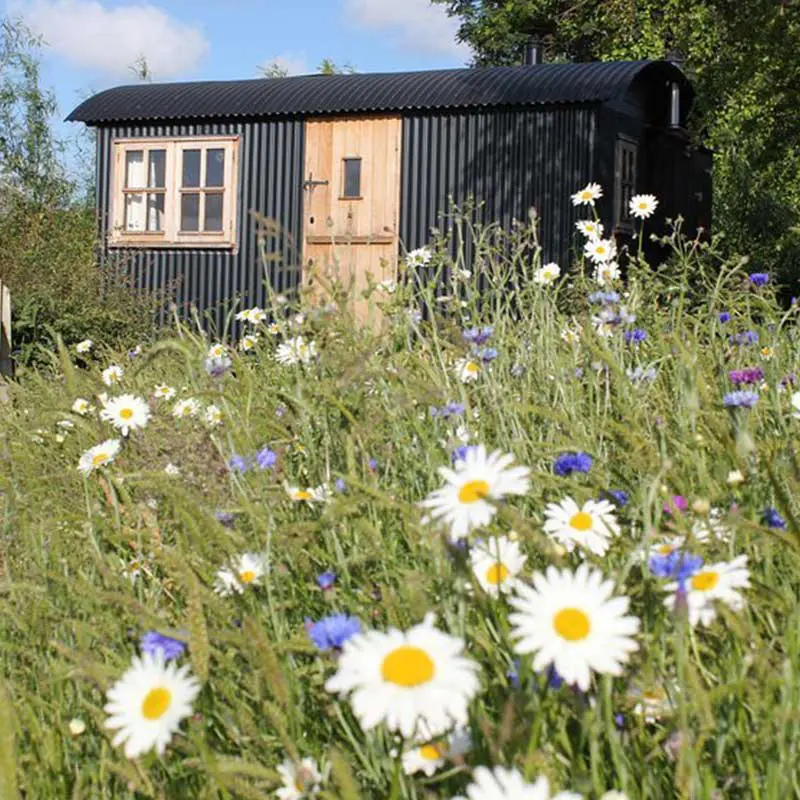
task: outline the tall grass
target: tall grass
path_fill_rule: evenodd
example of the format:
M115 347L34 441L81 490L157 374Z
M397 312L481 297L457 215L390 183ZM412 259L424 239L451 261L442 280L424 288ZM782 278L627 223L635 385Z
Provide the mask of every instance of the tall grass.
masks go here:
M422 289L427 316L419 319L413 280L370 293L384 324L358 327L339 304L275 310L282 323L276 336L262 328L258 345L246 354L231 348L232 370L216 379L203 370L209 341L183 328L135 358L99 351L80 369L72 352L61 350L59 376L28 374L0 418L2 533L0 556L0 635L4 700L0 705L0 797L47 798L257 798L274 796L283 759L311 756L334 765L323 798L446 798L462 793L476 765L510 765L592 798L617 788L632 798L800 797L800 653L798 451L790 375L800 372L794 312L777 307L770 287L754 288L741 264L723 263L711 247L668 236L668 267L655 271L633 255L625 282L612 286L636 321L603 338L593 328L588 294L599 289L579 267L552 287L530 281L540 257L530 223L513 232L480 231L472 263L452 263L443 244L433 246L438 285ZM503 507L488 532L516 530L528 557L524 578L552 563L573 566L584 558L602 568L642 621L638 650L622 678L598 677L588 695L566 686L556 689L513 652L506 601L485 596L471 575L465 555L422 518L416 503L441 484L437 471L461 442L460 422L476 442L511 453L533 471L531 492ZM367 628L408 627L433 610L440 628L462 638L481 667L481 690L471 709L472 751L431 778L402 775L395 767L400 743L381 729L364 735L347 704L324 691L336 659L314 649L303 623L336 610L356 615ZM104 692L126 669L144 631L154 629L186 639L193 672L205 682L194 712L165 754L128 762L104 729ZM709 563L747 554L752 574L744 610L721 608L712 626L692 628L664 607L664 581L652 576L637 550L664 533L689 531L716 508L732 536L692 545ZM149 398L154 414L145 430L131 435L113 465L84 479L75 467L82 452L113 434L108 423L69 411L77 396L99 401L101 369L115 361L126 368L121 389ZM622 533L604 558L564 553L542 531L544 505L569 495L580 501L623 489L630 499L618 512ZM271 568L262 584L234 597L219 597L212 590L216 571L235 553L265 551ZM460 382L452 364L469 351L460 332L474 325L492 325L497 356L470 385ZM175 420L168 402L151 397L160 382L223 410L223 426L208 429L201 418ZM728 369L759 365L766 375L752 410L724 408ZM320 357L307 366L282 366L273 359L277 343L296 334L316 342ZM283 485L315 486L339 479L346 487L319 505L291 502ZM663 686L672 706L651 722L637 712L637 690ZM250 455L267 445L279 455L274 469L239 472L228 467L232 455ZM586 451L595 461L589 473L558 477L552 460L563 451ZM458 422L430 417L429 408L453 400L467 407ZM787 528L769 528L761 519L768 505L788 520ZM322 592L315 577L327 569L337 573L335 587ZM759 344L732 344L732 334L756 330ZM687 512L663 510L672 495L687 497ZM583 327L575 342L561 339L567 323ZM623 336L635 326L648 334L637 346ZM655 379L636 380L634 370L653 367ZM72 719L85 721L85 733L70 733ZM135 560L142 570L132 581L127 567ZM737 486L727 480L734 469L745 479ZM234 521L223 526L215 513L228 512Z

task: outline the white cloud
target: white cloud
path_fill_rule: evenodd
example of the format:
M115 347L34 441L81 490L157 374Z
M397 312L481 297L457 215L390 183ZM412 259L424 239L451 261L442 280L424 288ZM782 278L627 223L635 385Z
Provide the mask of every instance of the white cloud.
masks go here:
M51 50L73 64L109 75L131 77L130 67L144 57L155 80L164 80L188 75L208 52L209 45L201 30L171 17L157 6L141 3L108 8L94 0L22 0L16 9L28 26L42 37Z
M456 41L456 34L459 26L457 20L448 17L442 5L432 5L430 0L344 0L344 9L349 19L363 28L391 30L397 35L400 45L412 51L456 56L465 59L469 57L470 51L467 46Z
M287 75L291 76L296 75L303 75L311 73L315 71L309 67L307 61L301 56L289 54L283 54L264 60L258 68L265 69L269 67L276 67L285 71Z

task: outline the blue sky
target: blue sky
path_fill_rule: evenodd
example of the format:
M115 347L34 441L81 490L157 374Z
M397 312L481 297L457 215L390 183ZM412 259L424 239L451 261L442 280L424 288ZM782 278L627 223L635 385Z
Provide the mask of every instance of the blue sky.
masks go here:
M61 119L86 96L109 86L135 82L130 66L141 55L147 59L156 81L257 78L259 65L277 60L296 74L311 72L325 56L338 63L349 63L362 72L413 70L463 66L469 59L469 51L455 42L455 21L448 19L441 6L431 6L429 0L0 0L3 12L20 17L46 41L43 53L43 84L55 90ZM76 133L76 126L56 122L56 129L62 136Z

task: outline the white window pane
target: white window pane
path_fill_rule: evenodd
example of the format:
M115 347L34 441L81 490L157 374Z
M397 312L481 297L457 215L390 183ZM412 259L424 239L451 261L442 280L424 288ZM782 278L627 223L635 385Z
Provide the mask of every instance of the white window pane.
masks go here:
M125 227L126 231L136 232L145 230L145 194L125 194Z
M126 162L126 175L125 188L143 188L147 186L146 180L144 156L144 151L140 150L129 150L125 152Z
M206 150L206 174L205 187L220 187L224 186L225 150L220 148L215 148Z
M148 188L164 188L166 175L166 151L162 149L149 151Z
M181 223L180 227L182 231L195 232L200 230L199 225L199 217L200 195L192 193L190 194L183 194L181 200Z
M149 194L147 205L147 230L151 232L159 232L163 231L165 206L165 194Z
M201 151L199 150L183 150L182 187L200 187Z
M221 232L223 229L223 194L213 194L207 193L205 197L204 231Z

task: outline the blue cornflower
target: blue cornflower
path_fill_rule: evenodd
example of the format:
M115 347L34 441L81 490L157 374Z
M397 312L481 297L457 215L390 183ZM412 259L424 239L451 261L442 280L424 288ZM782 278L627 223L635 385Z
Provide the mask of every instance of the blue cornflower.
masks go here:
M310 639L318 649L324 652L332 649L341 650L346 641L355 635L361 632L361 620L343 613L339 613L324 617L315 623L310 618L306 618L305 625Z
M731 408L752 408L758 402L759 396L756 392L745 390L738 390L724 395L723 400L725 406Z
M520 685L519 672L520 659L515 659L511 668L506 673L506 675L512 688L519 689Z
M665 555L656 554L649 559L648 566L651 573L656 577L676 580L681 584L699 570L703 564L703 558L681 550L677 549Z
M637 328L630 331L625 331L624 338L627 343L632 343L637 344L645 340L647 337L646 331L642 329Z
M453 463L454 463L460 460L465 460L469 452L477 448L473 445L460 445L454 449L451 455L451 459Z
M729 336L729 342L740 345L756 344L759 340L759 335L757 331L748 330Z
M657 378L657 372L656 368L651 366L646 368L638 366L634 369L627 368L626 373L632 383L651 383Z
M600 304L607 305L619 302L621 296L616 292L606 292L598 291L589 294L588 299L591 304Z
M547 678L549 687L553 689L558 689L564 684L564 680L552 664L547 669Z
M718 318L719 322L723 324L728 323L731 319L731 315L728 311L724 311L719 313Z
M316 581L320 589L324 591L330 589L336 581L336 574L331 571L326 571L317 576Z
M629 497L626 491L615 489L603 491L602 496L607 499L610 499L613 503L619 507L624 507L629 501Z
M248 471L249 467L248 459L243 456L235 454L229 459L228 465L231 470L243 474Z
M758 287L762 287L766 285L769 281L769 273L764 273L758 272L756 273L751 273L749 276L749 280L754 286Z
M342 493L346 492L346 485L345 481L341 478L337 478L334 482L334 487L337 492Z
M589 454L582 452L574 452L570 453L562 453L553 461L553 473L559 476L567 476L574 472L588 473L592 466L593 460Z
M462 403L454 402L450 402L439 408L433 407L430 408L430 413L433 418L438 417L444 419L463 414L465 410L465 405Z
M771 528L785 530L787 526L786 520L782 518L777 510L773 507L768 507L763 511L762 518L766 525Z
M479 356L484 363L488 363L494 360L498 357L498 352L496 348L493 348L485 348L479 352Z
M373 458L369 458L368 461L368 466L371 471L376 471L378 467L378 463L377 459Z
M235 513L221 510L215 511L215 517L217 521L225 527L233 527L235 520Z
M259 469L264 470L274 467L277 462L277 457L276 453L267 447L264 447L256 453L255 460Z
M160 650L163 651L165 662L179 658L185 651L187 646L184 642L161 634L155 631L148 631L141 637L140 644L142 652L154 655Z
M490 339L495 329L491 326L485 326L483 327L474 327L463 331L462 338L466 341L477 346L485 344Z

